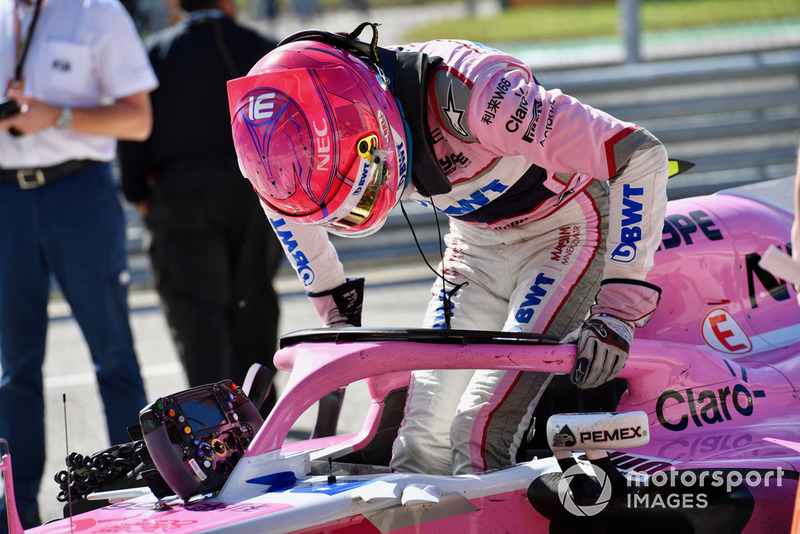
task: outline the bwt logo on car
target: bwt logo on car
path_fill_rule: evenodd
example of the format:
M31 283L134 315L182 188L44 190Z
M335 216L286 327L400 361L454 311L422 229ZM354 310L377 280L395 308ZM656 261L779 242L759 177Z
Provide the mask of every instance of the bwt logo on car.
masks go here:
M623 218L621 222L620 239L621 243L615 247L611 255L612 260L622 263L629 263L635 259L637 250L636 243L640 241L642 237L642 228L639 226L642 220L642 204L631 197L637 196L640 197L644 195L644 188L638 187L633 187L629 184L623 185L623 205L622 214Z

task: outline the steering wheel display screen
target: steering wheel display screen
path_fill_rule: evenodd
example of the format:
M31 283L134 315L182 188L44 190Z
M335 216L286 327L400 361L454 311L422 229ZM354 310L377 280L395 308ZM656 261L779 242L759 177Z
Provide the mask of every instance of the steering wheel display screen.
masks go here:
M205 398L185 401L181 403L181 408L185 415L189 424L193 427L198 429L203 428L212 428L223 424L227 422L224 414L215 399L209 397Z

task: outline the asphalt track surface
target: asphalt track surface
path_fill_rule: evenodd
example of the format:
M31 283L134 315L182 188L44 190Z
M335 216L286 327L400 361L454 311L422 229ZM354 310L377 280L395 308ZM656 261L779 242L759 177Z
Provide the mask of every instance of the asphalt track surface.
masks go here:
M68 451L89 454L108 448L103 412L91 361L85 342L66 304L56 296L52 301L44 372L47 436L47 458L40 495L41 516L44 521L61 517L62 505L56 501L58 488L52 477L64 467L64 459ZM420 325L428 298L432 275L419 259L408 263L345 265L348 276L365 276L367 283L364 308L364 327L416 327ZM182 366L173 347L157 296L150 288L130 291L131 320L136 346L149 401L187 388ZM301 21L290 15L281 14L276 21L245 21L280 38L300 29L312 27L336 31L350 30L363 20L381 22L381 42L388 45L405 42L405 30L438 17L457 17L466 13L463 3L444 6L416 6L412 9L397 8L364 13L344 10ZM643 56L649 58L669 53L669 41L674 52L722 49L736 51L735 47L757 48L800 45L800 20L785 24L763 28L749 27L747 40L740 39L742 28L709 33L650 35L644 39ZM579 63L619 61L622 53L619 40L598 39L535 47L537 63L543 68L559 68ZM284 273L275 281L281 297L280 333L284 333L321 326L293 273ZM346 394L340 430L354 431L360 423L361 406L366 398L363 389L356 386ZM290 436L300 439L311 432L316 411L313 407L298 423ZM507 51L523 56L535 48L527 45L517 45ZM491 13L495 8L490 2L478 5L479 13ZM285 373L278 373L278 392L286 379Z

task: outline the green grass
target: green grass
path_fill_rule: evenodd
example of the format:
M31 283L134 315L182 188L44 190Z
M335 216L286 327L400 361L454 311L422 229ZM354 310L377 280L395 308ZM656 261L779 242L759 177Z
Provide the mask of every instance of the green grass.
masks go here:
M612 35L618 33L619 18L616 3L612 1L602 1L594 3L517 5L495 15L486 17L471 17L456 21L451 20L433 23L420 27L409 33L408 38L412 41L421 41L438 38L460 38L489 43L546 40ZM800 0L644 0L641 6L641 24L643 30L660 30L800 17Z

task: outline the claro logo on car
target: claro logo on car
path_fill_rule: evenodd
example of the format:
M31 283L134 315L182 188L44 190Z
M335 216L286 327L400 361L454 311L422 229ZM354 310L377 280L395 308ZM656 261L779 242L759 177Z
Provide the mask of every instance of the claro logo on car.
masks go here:
M739 375L730 362L724 361L731 375L736 379L741 378L741 382L714 389L702 389L698 386L681 391L667 390L660 395L656 404L656 413L659 423L669 431L684 431L691 423L697 427L731 421L736 415L747 417L753 415L755 408L754 399L767 397L765 390L748 390L748 375L746 367L738 366ZM680 415L675 418L676 410Z
M762 390L750 391L745 384L740 383L732 387L727 386L722 388L697 390L690 388L682 391L668 390L662 393L657 400L656 413L659 422L665 429L673 431L681 431L686 429L690 423L697 427L730 421L737 413L741 416L748 417L754 413L754 398L763 398L767 394ZM676 407L680 408L681 414L677 417L673 415ZM665 414L669 409L670 415Z

